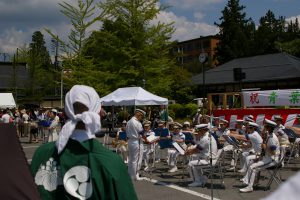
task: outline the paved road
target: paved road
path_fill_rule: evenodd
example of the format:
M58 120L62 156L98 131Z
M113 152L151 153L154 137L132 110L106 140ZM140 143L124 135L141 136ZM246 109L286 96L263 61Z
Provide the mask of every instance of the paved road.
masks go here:
M180 167L178 172L172 174L167 172L169 167L163 162L156 165L152 173L148 172L141 172L142 177L146 177L145 180L134 182L135 189L138 195L139 199L144 200L182 200L211 199L211 185L209 180L204 188L192 188L187 186L191 181L185 168ZM237 190L242 187L243 187L239 180L242 176L240 174L232 172L226 172L224 179L224 187L218 178L213 179L213 196L215 199L234 200L239 200L241 199L246 200L259 199L266 196L271 192L275 190L278 186L275 182L271 185L271 190L265 191L263 186L267 183L268 179L266 178L267 172L263 172L258 186L255 187L255 191L251 193L241 193ZM300 168L300 159L292 159L289 165L285 166L281 171L281 175L284 180L296 173ZM30 162L35 150L43 142L27 144L25 137L20 140L24 150L24 151L29 162ZM103 141L103 137L98 140Z

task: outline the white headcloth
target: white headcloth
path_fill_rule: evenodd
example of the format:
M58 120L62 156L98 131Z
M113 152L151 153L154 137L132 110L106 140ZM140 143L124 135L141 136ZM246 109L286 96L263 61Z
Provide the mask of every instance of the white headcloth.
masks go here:
M80 85L74 85L71 89L66 95L65 100L65 112L69 119L62 128L59 134L59 137L56 143L57 148L59 154L64 149L70 137L75 129L76 125L78 121L82 121L85 125L87 134L89 138L94 138L96 132L100 131L101 127L100 117L98 113L100 112L101 106L100 98L94 88L88 86ZM76 101L83 104L89 109L81 114L74 114L74 110L73 105Z

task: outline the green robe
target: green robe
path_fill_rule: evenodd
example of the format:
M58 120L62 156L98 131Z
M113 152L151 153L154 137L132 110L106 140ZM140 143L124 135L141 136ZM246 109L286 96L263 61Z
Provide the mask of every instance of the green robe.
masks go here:
M135 200L137 197L126 167L124 163L119 156L106 148L94 138L83 142L79 142L75 140L70 139L62 153L59 156L54 141L41 146L37 149L32 160L31 166L31 170L40 193L42 199L110 199Z

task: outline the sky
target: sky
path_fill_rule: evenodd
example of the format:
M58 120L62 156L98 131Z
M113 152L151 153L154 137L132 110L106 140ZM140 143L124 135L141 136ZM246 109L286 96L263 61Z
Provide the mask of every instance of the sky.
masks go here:
M11 55L16 52L16 48L25 46L31 42L32 34L36 31L41 31L44 35L48 48L51 39L48 33L44 31L46 27L61 38L66 39L68 33L71 27L69 21L60 11L60 7L58 3L62 3L62 0L0 0L0 61L3 61L3 52ZM214 22L220 23L221 12L227 4L228 0L160 0L160 4L168 5L168 8L160 13L154 21L155 22L159 21L167 23L174 21L174 26L176 30L173 35L172 40L182 41L196 38L202 36L213 35L218 33L218 29L214 24ZM276 18L283 15L287 21L293 20L297 17L300 22L300 0L240 0L240 4L246 7L244 10L247 18L252 18L258 26L260 17L264 16L269 9L274 13ZM78 0L64 0L64 1L75 5ZM91 29L98 30L100 25L95 24ZM10 59L7 55L6 59Z

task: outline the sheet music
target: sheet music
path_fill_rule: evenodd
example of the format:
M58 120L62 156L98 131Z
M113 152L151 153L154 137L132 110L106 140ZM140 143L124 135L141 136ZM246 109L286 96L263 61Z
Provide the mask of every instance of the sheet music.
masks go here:
M172 143L175 149L182 155L186 154L185 153L184 149L176 142L174 142Z
M230 120L229 128L235 128L237 117L237 115L231 115Z
M147 141L151 143L151 142L155 141L158 137L154 135L151 135L147 137Z
M285 126L293 126L294 123L296 119L297 114L289 114L284 125Z
M263 126L264 121L265 117L265 115L263 114L259 114L258 116L257 114L256 122L259 126Z

